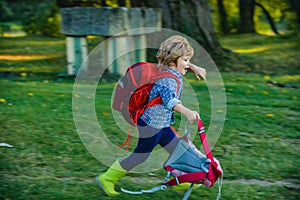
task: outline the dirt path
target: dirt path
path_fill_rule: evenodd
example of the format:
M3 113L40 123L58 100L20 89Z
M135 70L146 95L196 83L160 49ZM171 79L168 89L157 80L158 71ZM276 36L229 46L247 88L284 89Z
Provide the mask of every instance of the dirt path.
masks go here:
M236 184L234 183L249 185L271 186L279 186L296 189L300 189L300 184L297 183L297 180L290 180L272 181L265 181L254 179L241 179L231 180L223 179L223 184ZM143 182L155 182L159 183L163 180L161 180L156 177L143 178L133 177L128 178L131 179L136 183Z
M242 184L249 185L270 186L280 186L299 190L300 189L300 185L297 180L291 179L276 181L266 181L254 179L239 179L233 180L223 179L223 184ZM123 179L127 179L132 181L136 183L143 183L148 182L157 183L157 184L161 183L163 179L160 179L154 176L144 177L135 177L127 176ZM55 177L56 180L61 181L79 181L86 183L91 183L95 181L95 177L78 178L72 177ZM34 177L26 175L22 175L23 178L34 179L41 179L41 177ZM18 176L13 176L14 180ZM12 178L13 177L9 176L10 177Z
M254 179L240 179L236 180L223 180L223 182L224 184L229 183L237 183L249 185L253 185L268 186L281 186L289 188L298 189L300 189L300 184L297 184L294 179L294 181L292 180L285 180L270 182L272 181L265 181Z

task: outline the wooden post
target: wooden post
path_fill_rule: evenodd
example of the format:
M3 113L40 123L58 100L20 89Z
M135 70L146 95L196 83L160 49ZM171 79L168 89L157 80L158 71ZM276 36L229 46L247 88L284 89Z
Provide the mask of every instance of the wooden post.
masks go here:
M81 65L83 60L87 57L88 50L87 49L87 45L86 38L84 37L66 37L66 41L67 59L67 71L68 75L76 75Z

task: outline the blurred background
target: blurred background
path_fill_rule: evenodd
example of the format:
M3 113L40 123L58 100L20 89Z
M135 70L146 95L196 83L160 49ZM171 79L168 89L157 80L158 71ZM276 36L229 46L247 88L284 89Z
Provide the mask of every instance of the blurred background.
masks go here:
M31 0L0 0L0 168L0 199L134 199L138 197L125 194L113 198L105 196L94 181L94 177L108 168L92 156L86 149L77 133L72 114L72 98L78 98L72 92L75 77L84 58L101 42L127 27L140 27L156 24L158 28L153 34L159 33L161 27L170 29L186 34L203 46L213 59L221 73L224 82L227 99L227 109L218 112L226 112L226 119L222 134L213 150L214 154L221 162L224 172L222 199L300 199L299 160L300 129L299 125L300 49L300 3L296 0L155 0L146 1L128 0L68 0L62 1L47 0L43 1ZM105 72L97 87L96 104L97 117L102 128L111 134L109 138L117 147L126 139L126 133L114 125L110 102L113 89L117 81L122 74L120 69L130 63L143 60L154 61L156 50L149 50L136 53L124 61L113 63L110 69ZM117 190L121 187L133 190L145 189L158 185L165 175L164 169L143 174L130 174L117 184ZM198 96L200 111L207 126L211 115L209 93L204 81L195 81L193 74L189 73L187 78ZM169 189L157 193L138 196L139 199L181 199L183 195ZM210 189L202 187L192 192L190 199L214 199L217 195L217 187ZM125 41L130 41L133 45L148 44L147 35L139 36L126 36ZM122 40L111 40L112 46L106 50L112 54L123 48ZM93 19L93 9L101 9L95 13L101 20ZM135 24L139 18L143 19L140 25ZM197 137L194 144L200 145ZM111 54L103 54L104 58Z

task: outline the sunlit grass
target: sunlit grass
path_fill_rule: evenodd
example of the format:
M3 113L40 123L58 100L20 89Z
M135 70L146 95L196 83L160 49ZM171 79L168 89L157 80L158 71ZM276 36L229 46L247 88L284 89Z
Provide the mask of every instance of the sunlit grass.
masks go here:
M219 63L220 68L225 69L225 71L237 71L250 72L261 73L269 75L271 74L275 75L275 74L279 75L284 73L287 74L299 74L300 70L299 63L300 35L296 33L286 33L286 35L274 36L263 35L253 34L233 35L219 38L223 47L230 50L235 53L240 54L237 56L232 56L232 61L228 63Z
M239 53L252 53L261 52L268 49L267 47L254 47L256 48L244 49L232 49L234 52Z
M43 55L33 54L28 55L14 54L0 54L0 62L1 60L12 61L17 61L34 60L40 60L52 58L56 58L62 56L58 54L47 54Z

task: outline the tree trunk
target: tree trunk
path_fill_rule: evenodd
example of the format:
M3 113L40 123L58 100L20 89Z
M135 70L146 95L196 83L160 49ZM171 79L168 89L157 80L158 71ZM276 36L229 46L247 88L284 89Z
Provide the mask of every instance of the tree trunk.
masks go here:
M219 53L223 53L214 29L211 16L211 12L207 0L171 0L162 0L159 4L163 11L163 27L172 29L183 33L188 35L194 39L202 45L207 51Z
M263 12L267 18L267 20L268 20L272 30L276 35L279 35L279 32L278 32L273 19L270 15L268 11L266 10L262 4L256 2L255 5L259 6L263 11Z
M239 33L254 33L256 32L254 26L254 10L255 0L239 0L239 12L240 18Z
M117 3L118 1L118 6L122 7L127 6L125 4L125 0L118 0Z
M289 0L290 5L293 11L294 10L296 13L297 17L297 21L296 21L299 27L300 27L300 5L299 0Z
M224 35L228 35L230 31L229 32L229 28L227 20L227 15L223 2L223 0L218 0L217 4L218 6L219 16L220 22L220 26L221 30Z

